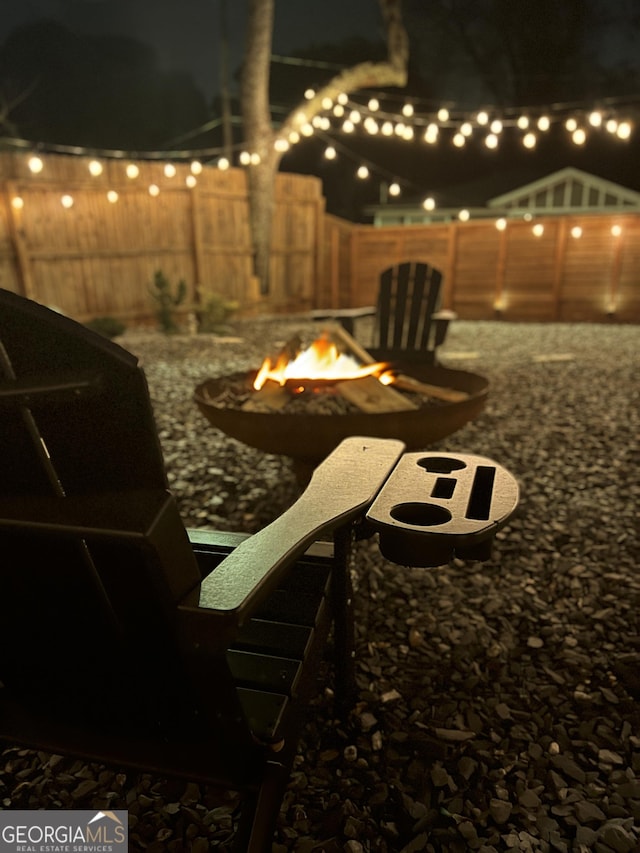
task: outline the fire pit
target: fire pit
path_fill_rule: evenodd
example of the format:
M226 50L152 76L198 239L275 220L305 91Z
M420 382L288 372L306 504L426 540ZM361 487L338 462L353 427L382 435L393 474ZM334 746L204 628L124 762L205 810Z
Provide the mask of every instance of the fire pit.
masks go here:
M485 377L466 371L431 365L401 364L372 366L373 359L341 331L340 342L343 356L345 346L354 350L358 357L355 378L299 379L264 380L265 364L259 370L210 378L196 388L194 398L198 407L212 425L231 437L265 452L290 457L301 480L307 478L313 469L346 437L357 435L401 439L409 450L420 450L456 431L478 416L485 405L489 384ZM296 347L289 342L271 365L283 362L282 352L290 362L294 359ZM340 396L342 405L336 409L334 401L325 407L316 397L325 394ZM393 385L385 390L385 373L391 374ZM301 395L313 400L308 410ZM367 376L362 376L364 363L369 365ZM355 401L364 411L351 403Z

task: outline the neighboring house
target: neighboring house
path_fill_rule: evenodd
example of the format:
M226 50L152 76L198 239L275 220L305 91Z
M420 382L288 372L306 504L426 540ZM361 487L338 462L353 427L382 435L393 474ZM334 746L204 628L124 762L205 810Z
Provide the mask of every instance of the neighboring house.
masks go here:
M593 213L640 212L640 193L573 167L568 167L514 188L514 176L503 175L452 187L433 194L435 208L428 210L420 203L389 203L368 207L367 212L376 226L444 222L459 219L461 211L467 211L462 218L508 218Z

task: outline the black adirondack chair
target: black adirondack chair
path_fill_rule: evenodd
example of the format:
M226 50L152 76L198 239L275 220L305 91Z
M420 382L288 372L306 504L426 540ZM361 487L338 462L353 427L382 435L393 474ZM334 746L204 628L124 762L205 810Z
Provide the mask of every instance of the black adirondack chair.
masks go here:
M167 482L144 374L131 354L80 325L29 300L0 289L0 739L52 752L82 756L104 763L190 779L245 793L236 835L236 850L254 853L270 850L279 806L289 775L305 707L317 684L318 663L332 627L337 693L348 701L352 658L347 559L351 522L362 515L404 449L399 441L348 439L316 472L304 495L274 523L254 536L185 530ZM320 534L333 533L333 541L316 542Z
M369 316L375 317L372 343L366 345L367 351L379 361L398 361L406 363L437 364L437 348L444 343L450 322L456 316L452 311L440 310L442 273L426 263L411 261L387 268L381 275L376 306L350 309L320 310L312 313L314 320L334 319L340 322L349 334L357 336L357 320Z

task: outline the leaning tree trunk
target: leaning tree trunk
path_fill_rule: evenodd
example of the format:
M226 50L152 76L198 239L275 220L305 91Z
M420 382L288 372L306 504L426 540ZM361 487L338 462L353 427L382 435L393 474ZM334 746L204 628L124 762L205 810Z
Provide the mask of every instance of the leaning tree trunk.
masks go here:
M293 111L277 132L272 129L269 101L269 76L274 10L274 0L250 0L247 38L241 82L241 98L245 139L249 153L255 160L248 167L250 232L253 246L254 273L260 282L260 292L265 295L269 292L269 266L271 243L271 225L275 203L274 196L275 177L281 157L275 146L276 139L287 140L290 134L323 110L322 102L328 97L335 98L340 93L348 94L364 87L406 86L408 58L408 38L402 22L401 0L379 0L387 34L388 58L386 62L365 62L343 71L331 80L310 100L306 100Z

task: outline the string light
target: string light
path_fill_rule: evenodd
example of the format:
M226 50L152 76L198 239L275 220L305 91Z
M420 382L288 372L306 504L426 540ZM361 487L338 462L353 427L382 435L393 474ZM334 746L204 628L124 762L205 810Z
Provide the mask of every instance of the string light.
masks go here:
M203 166L201 162L197 160L193 160L190 165L190 169L193 175L197 175L201 174L203 170Z
M617 237L621 236L622 232L622 228L619 224L614 224L611 228L611 232L612 236Z
M159 187L155 184L151 184L148 188L148 192L152 197L156 197L158 196L160 191Z
M401 186L396 182L392 182L389 187L389 195L396 197L401 194Z
M164 175L169 178L175 177L177 171L175 165L172 163L167 163L164 167Z
M66 209L70 209L74 204L74 200L72 196L68 194L66 194L61 197L61 202L62 206Z
M117 202L119 198L119 194L114 190L109 190L106 195L108 202L112 204Z
M363 180L369 177L370 173L368 167L362 164L357 170L356 174L359 179Z
M38 174L43 170L44 164L41 158L37 156L32 156L28 162L28 166L30 170L33 174Z
M102 164L97 160L91 160L88 165L88 169L91 175L96 177L102 174L103 170Z
M20 210L24 208L24 199L19 196L14 196L11 200L12 207L16 210Z
M228 170L230 166L230 162L227 157L222 157L218 160L217 165L218 169L222 171Z
M575 239L579 239L582 235L583 232L581 227L579 226L574 226L571 230L571 236Z
M458 217L460 221L465 222L469 220L470 218L470 211L466 209L461 209L458 214Z
M335 160L337 156L337 154L336 149L332 146L330 146L326 149L325 150L324 155L326 159L331 160Z
M128 178L133 179L139 176L139 167L133 163L129 163L126 168L126 174Z
M500 218L496 220L495 225L496 229L500 231L504 231L506 228L507 224L507 220L504 218Z
M435 199L432 197L428 197L424 199L422 204L423 208L427 211L431 211L435 209L436 205Z
M195 176L191 174L187 175L185 179L185 183L187 187L192 188L196 186L197 184L197 180Z
M540 223L536 223L533 227L532 231L535 236L538 237L542 236L544 232L544 225Z

